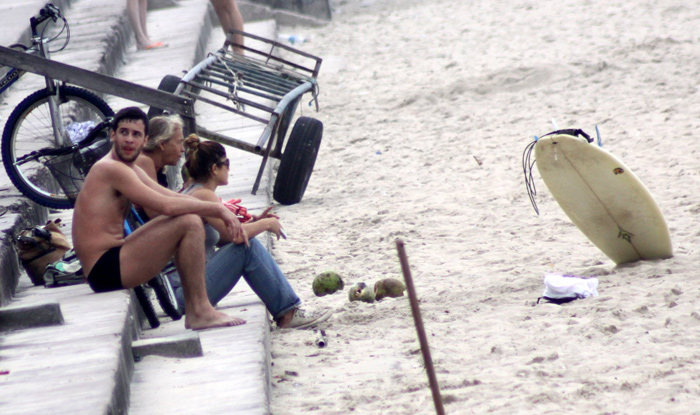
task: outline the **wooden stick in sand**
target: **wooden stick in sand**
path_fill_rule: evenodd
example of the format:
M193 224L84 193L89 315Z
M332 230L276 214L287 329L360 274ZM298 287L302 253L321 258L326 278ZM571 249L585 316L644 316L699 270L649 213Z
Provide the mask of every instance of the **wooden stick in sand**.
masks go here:
M401 239L396 239L396 246L407 290L412 313L418 336L421 350L426 369L436 411L438 415L445 415L444 409L440 392L430 353L428 342L419 308L418 300L413 283L407 257L405 252L404 243Z

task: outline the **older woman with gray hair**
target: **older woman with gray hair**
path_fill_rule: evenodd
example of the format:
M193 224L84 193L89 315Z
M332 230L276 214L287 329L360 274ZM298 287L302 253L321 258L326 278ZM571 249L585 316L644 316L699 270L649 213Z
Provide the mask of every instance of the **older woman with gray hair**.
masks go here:
M151 177L156 179L159 184L172 190L177 190L179 183L175 183L171 180L178 177L177 173L167 176L165 170L167 166L177 166L182 158L184 151L183 123L180 117L176 115L169 116L160 116L152 118L149 122L149 138L144 147L142 153L147 157L139 157L136 161L136 165L141 168ZM168 182L168 176L172 179Z

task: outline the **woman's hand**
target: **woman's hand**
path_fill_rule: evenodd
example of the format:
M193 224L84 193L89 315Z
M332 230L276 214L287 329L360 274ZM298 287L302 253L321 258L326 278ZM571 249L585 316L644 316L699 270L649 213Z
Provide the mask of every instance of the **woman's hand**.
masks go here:
M260 221L265 223L266 227L265 229L269 232L273 233L277 236L277 240L281 238L287 239L282 230L282 227L277 217L268 217Z
M231 211L220 204L222 213L221 219L223 220L225 225L231 236L231 240L235 243L243 243L249 248L249 243L247 233L243 230L240 222L236 216Z
M274 208L271 206L267 208L259 215L252 215L252 220L253 222L264 219L269 218L273 218L278 219L280 218L276 215L269 212Z

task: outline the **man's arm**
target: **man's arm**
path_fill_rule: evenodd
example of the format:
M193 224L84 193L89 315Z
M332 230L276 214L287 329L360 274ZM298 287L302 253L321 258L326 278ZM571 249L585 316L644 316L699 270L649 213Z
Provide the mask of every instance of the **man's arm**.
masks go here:
M191 198L191 196L175 192L161 185L152 177L146 172L138 166L134 166L134 170L141 181L149 187L159 193L165 196L180 197Z
M134 170L142 181L147 185L158 192L165 195L174 195L188 197L189 196L174 192L158 183L157 178L157 172L153 160L142 153L138 157L134 163Z
M203 217L215 217L222 220L228 233L233 239L241 237L242 230L238 219L220 203L207 202L198 200L192 197L185 197L169 190L164 194L159 192L145 184L142 180L137 171L120 162L114 162L104 165L104 174L108 175L111 184L115 190L123 194L128 200L144 208L149 209L167 216L176 216L186 214L196 214ZM141 170L141 174L146 175Z
M134 170L142 181L148 186L159 193L167 196L190 197L186 195L171 191L171 190L161 185L157 181L157 176L155 166L151 158L141 154L134 163ZM148 218L154 218L159 216L159 213L153 210L141 207L144 210Z

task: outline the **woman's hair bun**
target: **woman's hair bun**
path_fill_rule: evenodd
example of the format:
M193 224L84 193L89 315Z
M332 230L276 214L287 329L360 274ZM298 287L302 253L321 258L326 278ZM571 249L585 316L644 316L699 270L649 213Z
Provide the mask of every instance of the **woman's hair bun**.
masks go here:
M199 147L200 141L199 137L195 134L190 134L185 140L184 144L187 151L193 151L197 149Z

